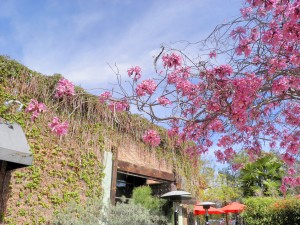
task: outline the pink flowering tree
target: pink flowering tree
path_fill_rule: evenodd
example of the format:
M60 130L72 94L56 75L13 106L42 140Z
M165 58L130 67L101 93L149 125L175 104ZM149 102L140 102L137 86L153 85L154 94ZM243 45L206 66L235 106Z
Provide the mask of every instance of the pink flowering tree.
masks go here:
M247 0L241 10L241 17L230 22L216 27L214 31L203 42L199 42L197 48L201 50L202 57L194 59L181 50L167 49L165 46L155 60L155 75L150 79L143 79L142 69L137 66L130 68L127 72L131 80L131 93L124 89L123 83L119 81L122 98L120 102L113 100L107 92L100 99L109 103L112 109L119 111L124 110L128 105L133 104L142 112L158 123L166 121L169 125L169 135L175 137L179 143L190 141L195 143L196 147L190 147L185 151L193 157L213 150L218 161L224 163L233 159L239 150L246 151L251 160L256 160L267 146L278 153L290 171L296 171L283 180L282 190L288 187L300 186L299 171L295 164L299 157L300 137L300 45L300 0ZM160 140L157 133L152 130L145 133L144 141L153 146L157 146ZM161 116L161 110L169 112L168 116ZM126 107L115 104L124 103ZM236 169L244 165L236 165Z

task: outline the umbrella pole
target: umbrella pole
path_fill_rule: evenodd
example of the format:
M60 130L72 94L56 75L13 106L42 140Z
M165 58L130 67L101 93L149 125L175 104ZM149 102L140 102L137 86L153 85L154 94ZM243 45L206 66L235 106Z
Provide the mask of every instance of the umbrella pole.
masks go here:
M228 214L226 212L225 216L226 220L226 225L228 225Z
M206 225L210 224L208 222L208 216L209 218L208 213L208 209L206 209Z

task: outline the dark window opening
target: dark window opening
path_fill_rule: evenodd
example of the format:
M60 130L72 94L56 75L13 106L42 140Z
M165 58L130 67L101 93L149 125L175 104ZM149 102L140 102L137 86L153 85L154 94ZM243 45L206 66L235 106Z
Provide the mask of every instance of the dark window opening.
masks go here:
M151 178L140 175L132 174L125 172L119 171L117 172L116 193L116 201L120 201L121 197L123 196L128 199L132 197L133 189L141 186L148 185L151 187L152 191L152 195L158 197L167 192L171 190L171 183L169 182L164 181L154 180Z
M117 200L124 196L127 198L131 198L132 196L133 189L137 187L142 186L146 184L146 178L144 178L119 172L117 174L116 193L116 198Z

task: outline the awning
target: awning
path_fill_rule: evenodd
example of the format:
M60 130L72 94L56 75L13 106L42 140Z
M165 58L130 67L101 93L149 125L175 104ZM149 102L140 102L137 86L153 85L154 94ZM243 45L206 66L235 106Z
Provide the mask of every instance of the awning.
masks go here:
M9 123L0 121L0 161L4 161L9 162L8 170L22 167L32 165L33 157L28 144L24 133L20 125L16 123L11 124Z

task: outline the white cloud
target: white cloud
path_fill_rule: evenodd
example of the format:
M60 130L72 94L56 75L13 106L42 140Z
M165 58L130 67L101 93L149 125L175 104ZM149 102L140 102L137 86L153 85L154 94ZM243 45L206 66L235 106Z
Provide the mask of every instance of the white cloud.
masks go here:
M110 83L116 82L114 75L107 63L112 65L117 64L121 73L125 73L128 67L139 65L143 68L145 75L151 75L153 71L153 57L162 43L173 43L179 40L186 39L194 41L199 40L205 36L208 28L207 23L208 11L213 12L218 12L218 10L208 9L207 5L214 7L220 1L200 1L193 0L189 1L153 1L153 4L147 4L148 8L144 8L133 20L126 21L126 17L123 18L122 28L118 23L104 24L105 19L108 15L105 8L97 7L86 8L82 11L59 17L49 17L41 15L35 21L32 17L30 21L22 21L23 17L12 14L15 28L15 37L19 42L22 47L23 56L21 61L29 67L40 72L50 75L54 73L60 73L77 84L81 84L84 87L101 86L105 88ZM127 16L120 11L114 16ZM94 3L98 5L104 1L95 1ZM52 8L56 7L55 4L50 2ZM134 1L127 1L127 4L133 4ZM117 0L112 4L119 4Z

